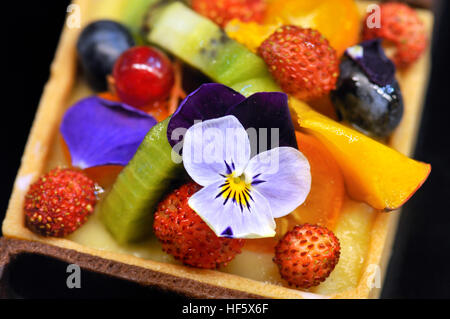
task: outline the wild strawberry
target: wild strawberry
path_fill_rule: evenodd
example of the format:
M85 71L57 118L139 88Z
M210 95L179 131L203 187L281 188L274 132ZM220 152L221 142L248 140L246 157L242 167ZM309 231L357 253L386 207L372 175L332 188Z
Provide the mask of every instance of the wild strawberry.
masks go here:
M427 38L425 28L416 11L405 4L395 3L384 3L380 5L380 21L381 27L369 28L367 23L365 23L363 33L364 39L382 38L389 43L394 45L396 49L392 59L398 67L405 67L416 61L422 54L427 46ZM367 16L365 21L371 17Z
M194 267L211 269L224 266L235 257L235 255L240 253L245 240L228 238L218 237L200 217L197 213L190 208L188 204L188 199L201 188L197 183L190 182L177 189L170 194L160 203L154 216L154 232L161 242L164 251L186 264Z
M281 276L290 284L302 288L308 288L318 285L327 278L338 262L340 254L340 245L338 240L333 233L324 227L315 225L305 224L301 226L295 226L293 230L289 232L280 240L275 248L275 255L274 262L278 265Z
M319 98L327 94L335 88L339 70L337 56L335 50L330 46L328 42L318 31L294 26L283 26L279 28L260 45L258 52L267 64L272 75L285 92L293 95L302 100L310 100Z
M65 236L73 232L86 222L88 216L93 213L96 202L96 186L94 182L87 177L80 171L56 168L40 178L38 181L31 185L25 197L25 223L29 229L38 234L46 236L59 237Z
M191 4L193 9L202 15L210 19L220 26L223 27L231 20L235 18L243 22L262 22L267 6L265 0L193 0Z

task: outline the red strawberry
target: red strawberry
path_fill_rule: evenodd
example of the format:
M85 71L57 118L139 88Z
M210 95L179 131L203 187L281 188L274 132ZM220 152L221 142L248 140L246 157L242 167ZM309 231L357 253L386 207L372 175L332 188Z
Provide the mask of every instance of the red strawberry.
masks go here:
M263 58L273 76L285 92L293 95L302 100L310 100L319 98L327 94L335 88L339 70L337 56L335 50L330 46L328 42L318 31L294 26L283 26L279 28L262 43L258 50L259 55Z
M281 276L290 284L302 288L308 288L318 285L327 278L338 262L340 254L340 245L338 240L333 233L324 227L316 225L305 224L301 226L297 226L291 231L285 234L275 247L275 255L274 262L278 265Z
M384 3L380 5L380 18L381 28L369 28L367 23L364 24L363 34L365 39L382 38L395 46L396 50L393 59L395 63L398 67L405 67L416 61L422 54L427 46L427 38L425 28L423 23L418 16L415 10L403 3Z
M73 232L86 222L88 216L93 213L96 202L96 186L94 182L87 177L80 171L56 168L40 178L38 181L32 184L25 197L25 223L29 229L38 234L46 236L61 237L65 236Z
M191 4L193 9L202 15L210 19L220 26L223 27L231 20L235 18L245 22L262 22L266 8L266 4L265 0L193 0Z
M171 193L159 204L154 217L154 232L161 242L164 251L180 260L185 264L195 267L212 269L224 266L235 257L235 255L240 253L244 242L242 239L236 239L217 237L207 224L188 205L188 199L202 187L192 182L182 186Z

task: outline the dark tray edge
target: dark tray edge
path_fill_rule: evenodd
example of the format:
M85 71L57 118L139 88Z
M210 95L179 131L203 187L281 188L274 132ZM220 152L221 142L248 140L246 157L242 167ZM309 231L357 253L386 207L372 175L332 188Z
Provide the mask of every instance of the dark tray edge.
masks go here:
M174 292L190 298L212 298L231 299L235 298L244 299L258 299L264 297L237 290L202 283L191 279L179 277L128 264L106 259L69 249L62 248L38 242L2 237L0 239L0 298L7 298L9 289L8 285L7 276L8 265L15 256L25 253L37 254L54 258L67 263L79 265L82 269L125 280L131 281L143 286L153 287Z

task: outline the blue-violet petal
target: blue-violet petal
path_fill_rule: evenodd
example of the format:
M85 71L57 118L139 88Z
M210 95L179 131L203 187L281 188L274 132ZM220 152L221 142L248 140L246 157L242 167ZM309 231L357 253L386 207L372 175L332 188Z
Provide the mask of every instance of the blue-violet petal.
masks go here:
M139 146L148 132L157 122L153 117L144 112L122 103L106 100L97 96L91 96L81 100L68 109L64 116L60 127L60 131L70 152L71 156L72 165L82 169L99 166L108 165L127 165L137 150Z

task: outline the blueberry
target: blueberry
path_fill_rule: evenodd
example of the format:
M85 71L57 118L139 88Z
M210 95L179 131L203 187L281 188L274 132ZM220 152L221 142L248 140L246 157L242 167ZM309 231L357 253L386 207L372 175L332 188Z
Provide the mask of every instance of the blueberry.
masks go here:
M384 86L380 86L370 81L367 76L356 62L346 57L345 56L340 65L340 75L337 82L337 89L331 93L331 97L339 117L353 125L356 129L368 135L379 138L383 138L390 135L400 122L403 114L403 100L398 82L394 78L392 82Z
M134 39L129 31L122 25L116 22L108 20L99 20L86 26L79 37L77 44L77 52L86 79L89 85L96 91L103 91L107 89L107 75L111 74L116 60L124 51L135 45Z

